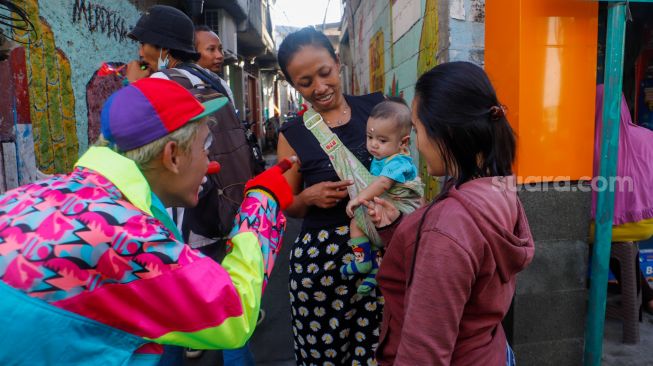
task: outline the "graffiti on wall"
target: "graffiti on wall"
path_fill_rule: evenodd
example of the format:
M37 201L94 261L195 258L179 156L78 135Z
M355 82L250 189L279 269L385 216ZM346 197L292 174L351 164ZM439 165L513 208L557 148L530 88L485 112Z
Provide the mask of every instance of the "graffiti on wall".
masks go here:
M426 0L426 4L421 33L417 70L417 76L421 75L437 65L438 39L438 25L437 0ZM440 191L440 188L437 180L428 174L425 160L420 155L419 164L420 177L425 184L425 196L428 201L435 198Z
M106 100L116 91L123 87L122 83L125 73L124 63L116 62L109 62L95 72L87 84L86 89L86 95L88 126L87 136L89 145L94 144L100 135L101 125L101 110ZM114 70L109 73L108 70Z
M370 92L375 92L379 91L383 92L385 85L385 79L384 75L385 71L384 64L384 35L382 30L378 30L370 41L369 50L369 58L370 88Z
M0 61L0 78L3 82L0 92L0 193L18 186L29 183L36 179L37 174L35 162L29 99L25 52L24 47L17 47L8 52L8 60Z
M391 96L396 97L404 98L404 92L403 90L399 90L399 82L396 78L396 75L393 75L391 86L389 87L387 95Z
M421 32L418 62L417 69L418 75L420 75L437 65L438 39L438 25L437 2L436 0L426 0L425 12Z
M30 113L37 165L38 169L46 173L61 173L71 169L78 156L78 146L75 117L75 100L72 87L70 62L64 53L56 47L52 30L48 23L39 16L38 0L27 0L22 4L34 26L34 30L30 32L15 30L15 36L21 41L28 45L26 55L26 66L29 89Z
M97 0L66 0L50 1L24 0L21 4L37 28L31 34L14 32L14 37L20 37L23 42L30 41L26 48L26 78L28 86L29 101L37 166L41 171L48 173L64 172L70 169L78 157L97 136L94 124L90 136L88 130L89 106L100 103L100 99L92 99L99 95L104 99L103 93L95 93L97 88L92 88L87 96L87 86L95 71L106 61L127 62L137 56L137 44L126 37L127 27L135 23L140 15L132 0L119 0L108 2Z
M72 12L72 22L75 24L82 24L91 32L100 32L117 41L123 42L127 40L128 28L125 19L119 16L118 12L109 9L103 6L84 0L76 0Z

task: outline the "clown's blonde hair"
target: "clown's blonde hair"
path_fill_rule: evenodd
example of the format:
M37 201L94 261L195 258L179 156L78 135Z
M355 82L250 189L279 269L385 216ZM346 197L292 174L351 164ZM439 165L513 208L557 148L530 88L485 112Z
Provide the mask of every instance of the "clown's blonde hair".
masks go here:
M166 144L171 141L175 141L183 152L188 152L199 129L203 122L206 122L206 117L198 121L189 123L167 135L138 148L123 152L119 150L115 144L113 144L101 135L93 146L107 147L124 156L134 161L140 169L148 166L151 161L162 152Z

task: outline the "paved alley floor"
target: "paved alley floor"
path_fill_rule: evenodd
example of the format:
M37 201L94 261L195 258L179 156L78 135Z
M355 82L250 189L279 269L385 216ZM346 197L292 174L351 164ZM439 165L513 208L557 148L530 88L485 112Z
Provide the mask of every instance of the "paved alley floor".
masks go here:
M606 319L603 346L603 366L648 366L653 365L653 316L644 312L643 320L640 324L640 342L635 345L622 344L622 322L614 319Z
M266 313L264 320L256 329L250 344L258 366L295 366L294 350L290 316L290 304L288 284L289 255L292 245L300 230L301 220L289 218L287 224L286 234L283 241L282 249L277 258L274 269L262 300L262 307Z

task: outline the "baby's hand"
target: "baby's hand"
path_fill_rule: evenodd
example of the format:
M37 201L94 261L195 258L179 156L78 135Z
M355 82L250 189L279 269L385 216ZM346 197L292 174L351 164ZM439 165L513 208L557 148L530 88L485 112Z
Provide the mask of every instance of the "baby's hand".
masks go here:
M361 205L361 203L358 197L351 199L348 203L346 209L347 215L351 218L355 217L354 216L354 211L357 207Z

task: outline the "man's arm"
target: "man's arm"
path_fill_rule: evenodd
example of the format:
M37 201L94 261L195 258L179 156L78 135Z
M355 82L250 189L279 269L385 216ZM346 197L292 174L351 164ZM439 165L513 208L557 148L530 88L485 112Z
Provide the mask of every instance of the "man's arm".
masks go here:
M135 220L129 230L137 234L144 252L132 260L144 271L134 271L135 279L126 283L107 284L97 289L54 303L57 306L158 343L178 345L198 349L228 349L242 347L253 333L258 315L264 284L279 250L286 219L280 210L292 200L291 191L281 174L281 169L276 168L272 175L269 170L248 183L245 198L236 217L236 223L229 240L230 251L221 265L173 238L162 225L154 225L148 220ZM136 244L137 236L123 237L125 243ZM121 266L120 258L112 254L111 261L114 266ZM140 233L150 233L144 238Z
M81 315L157 343L178 345L200 349L236 348L244 344L253 331L261 295L263 279L263 258L254 234L234 238L233 250L227 263L224 267L186 245L171 238L167 232L157 229L158 233L149 236L141 243L144 252L132 260L133 266L143 267L142 271L133 271L131 282L110 284L52 303L58 307ZM132 246L137 242L134 237L124 236L124 240ZM112 254L114 266L121 266L120 258ZM112 269L108 266L103 272Z

